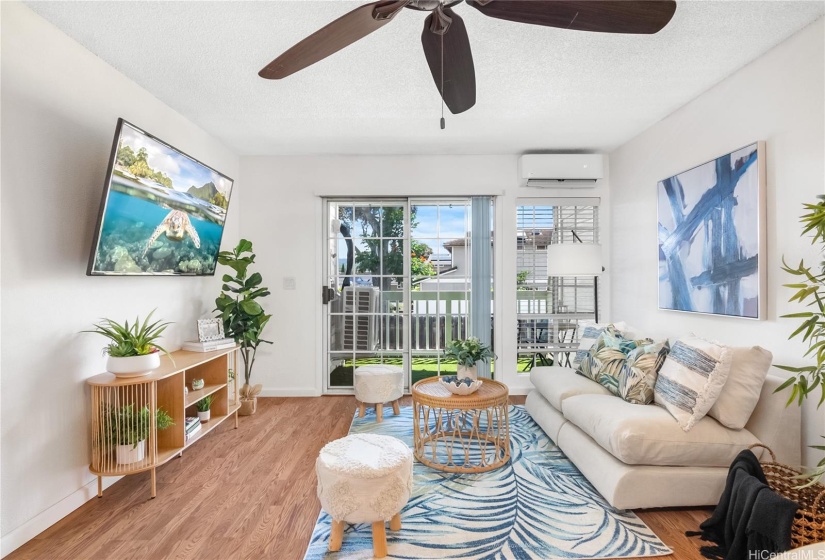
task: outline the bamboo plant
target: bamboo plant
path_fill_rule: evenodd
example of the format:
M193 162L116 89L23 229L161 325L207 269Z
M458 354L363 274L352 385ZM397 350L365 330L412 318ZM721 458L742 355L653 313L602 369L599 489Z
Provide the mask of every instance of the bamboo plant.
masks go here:
M803 366L776 365L780 368L793 374L776 391L780 391L788 387L792 388L787 405L795 403L801 406L805 398L819 388L819 399L817 407L821 406L825 400L825 261L820 262L817 267L807 266L802 259L796 267L789 266L783 257L783 270L797 278L797 282L783 285L795 291L789 301L804 305L807 310L781 316L801 320L798 326L788 338L800 338L808 347L803 356L813 362ZM825 251L825 196L820 195L817 202L804 204L805 213L799 218L803 227L802 236L813 234L811 244L820 244L820 252ZM808 480L807 485L815 484L825 473L825 458L823 458L812 471L806 473L802 476ZM825 446L810 446L815 450L825 451Z

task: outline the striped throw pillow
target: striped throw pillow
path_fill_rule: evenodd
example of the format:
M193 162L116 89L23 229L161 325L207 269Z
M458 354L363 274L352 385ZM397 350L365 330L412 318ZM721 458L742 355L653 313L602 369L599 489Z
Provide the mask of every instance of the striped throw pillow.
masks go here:
M731 352L728 348L696 337L691 336L679 339L673 345L659 372L654 391L654 402L666 408L678 422L684 431L688 431L702 418L706 415L719 396L729 374L731 362Z

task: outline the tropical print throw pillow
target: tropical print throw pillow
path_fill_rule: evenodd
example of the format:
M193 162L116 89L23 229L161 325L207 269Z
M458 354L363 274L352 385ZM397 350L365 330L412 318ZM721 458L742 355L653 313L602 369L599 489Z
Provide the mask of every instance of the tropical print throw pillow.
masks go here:
M604 329L590 350L588 356L584 358L577 369L578 373L595 381L602 385L615 395L619 395L619 377L626 362L628 354L640 346L651 344L653 340L647 339L635 340L626 338L611 325Z
M654 399L654 390L658 374L670 350L669 341L641 345L629 353L618 377L618 384L619 396L626 401L635 404L647 405L652 403Z

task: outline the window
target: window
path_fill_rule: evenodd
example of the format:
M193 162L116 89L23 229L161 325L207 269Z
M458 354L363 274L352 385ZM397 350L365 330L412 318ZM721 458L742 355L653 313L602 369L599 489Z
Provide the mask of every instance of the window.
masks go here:
M517 207L516 263L517 267L517 327L518 371L525 372L537 363L547 365L565 357L560 351L577 340L578 321L594 318L597 302L594 277L547 277L547 245L557 243L599 243L599 228L598 199L589 199L523 199Z

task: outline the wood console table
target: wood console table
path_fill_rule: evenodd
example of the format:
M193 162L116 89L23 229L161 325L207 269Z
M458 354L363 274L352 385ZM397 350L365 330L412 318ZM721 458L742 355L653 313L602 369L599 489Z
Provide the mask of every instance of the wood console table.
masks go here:
M181 456L183 451L232 415L237 429L240 404L236 382L232 395L228 392L228 369L237 372L237 347L234 348L210 352L175 351L171 353L173 360L166 356L161 356L161 366L148 374L136 377L119 378L110 373L103 373L86 380L91 387L92 417L92 453L91 472L98 476L98 497L102 497L102 476L119 476L151 470L151 498L156 497L156 468L176 456ZM145 407L150 411L148 436L144 445L144 458L133 463L121 464L116 460L115 442L110 434L120 428L106 412L130 406L137 412ZM212 395L211 418L187 441L185 435L185 416L197 416L195 403L207 395ZM172 418L175 425L163 430L157 430L154 418L158 408L163 408ZM204 388L195 391L191 390L192 379L204 379ZM184 387L191 389L185 395Z

